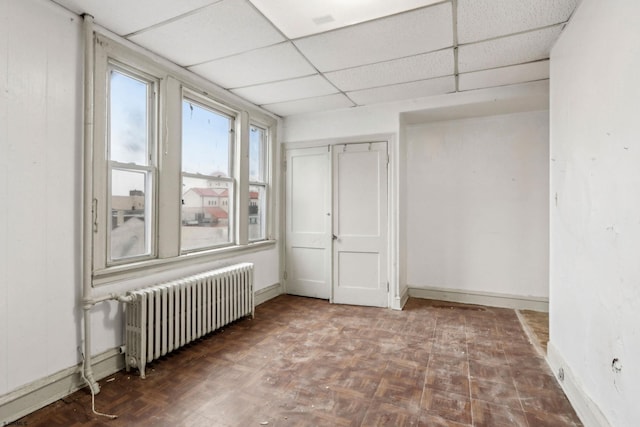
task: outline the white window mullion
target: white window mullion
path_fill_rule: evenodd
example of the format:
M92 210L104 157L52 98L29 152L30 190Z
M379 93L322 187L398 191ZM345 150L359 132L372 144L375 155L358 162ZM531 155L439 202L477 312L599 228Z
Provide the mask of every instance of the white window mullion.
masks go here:
M181 140L182 86L181 82L169 76L165 80L165 84L160 87L161 102L160 109L160 147L158 155L158 230L162 230L157 234L158 258L165 259L180 256L180 228L181 208L181 153L179 140Z
M249 238L248 234L249 208L249 117L247 112L242 112L240 116L240 122L237 127L239 130L238 144L237 169L236 178L239 183L237 202L237 216L238 222L236 228L238 236L238 243L242 245L247 245Z

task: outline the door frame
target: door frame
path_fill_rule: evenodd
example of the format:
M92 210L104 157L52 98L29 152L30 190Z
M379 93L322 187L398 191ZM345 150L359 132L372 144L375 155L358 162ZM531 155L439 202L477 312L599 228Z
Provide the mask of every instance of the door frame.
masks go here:
M387 272L389 285L388 300L388 307L392 309L401 310L408 297L406 293L407 287L403 287L404 291L400 293L400 278L401 264L399 254L399 246L400 184L398 163L399 159L399 146L395 134L384 133L386 134L376 134L325 139L308 141L282 143L280 153L283 181L286 181L285 161L287 156L287 150L291 149L321 147L327 147L328 151L332 146L353 143L387 142L387 154L389 158L387 180L388 201L387 206L387 264ZM286 201L286 188L282 185L281 210L281 229L282 249L286 247ZM330 301L333 302L333 274L331 274ZM282 257L283 272L287 270L285 253ZM282 274L284 291L286 292L286 278Z

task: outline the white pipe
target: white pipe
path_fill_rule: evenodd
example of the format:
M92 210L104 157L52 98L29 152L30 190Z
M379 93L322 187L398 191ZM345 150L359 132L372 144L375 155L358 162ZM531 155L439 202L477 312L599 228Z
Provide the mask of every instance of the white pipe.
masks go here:
M100 388L93 376L91 360L91 321L90 310L96 304L91 300L92 286L93 236L93 217L94 213L93 192L93 145L94 123L94 48L93 19L92 15L84 14L83 19L84 43L84 126L82 174L83 178L83 196L82 200L83 208L82 247L82 266L84 325L84 377L94 395L100 392Z
M131 302L135 300L135 296L131 295L123 295L112 293L107 295L106 295L89 299L85 299L83 302L86 304L94 305L101 302L112 300L116 300L119 302L127 303Z

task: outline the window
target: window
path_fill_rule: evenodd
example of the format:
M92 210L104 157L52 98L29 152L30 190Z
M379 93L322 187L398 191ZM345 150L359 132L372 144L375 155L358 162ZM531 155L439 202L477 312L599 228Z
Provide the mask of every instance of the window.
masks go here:
M181 250L185 251L229 244L233 242L233 212L227 208L234 205L234 181L232 177L234 130L234 118L188 98L184 98L182 108L182 207ZM223 207L218 206L222 199Z
M100 34L96 36L92 162L84 167L92 181L93 245L91 249L94 284L107 283L165 269L169 262L181 266L217 259L227 252L261 247L269 244L273 229L269 222L270 191L273 181L269 164L276 119L249 104L237 105L238 99L188 72L129 48Z
M144 77L112 66L109 70L108 149L109 200L111 215L111 220L108 232L109 263L135 258L148 257L152 255L153 241L152 233L154 212L152 203L154 190L155 161L153 153L155 145L154 128L155 82Z
M248 235L249 241L254 241L266 239L266 209L267 187L267 131L263 128L251 124L249 136L249 202Z

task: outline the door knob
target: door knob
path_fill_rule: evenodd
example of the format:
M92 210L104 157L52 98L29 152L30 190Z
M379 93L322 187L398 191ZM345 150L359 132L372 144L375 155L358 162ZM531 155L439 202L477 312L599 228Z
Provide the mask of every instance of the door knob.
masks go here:
M332 234L332 240L337 240L338 238L339 237L334 234Z

